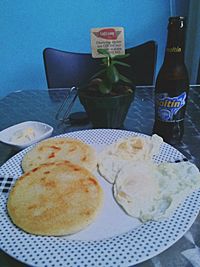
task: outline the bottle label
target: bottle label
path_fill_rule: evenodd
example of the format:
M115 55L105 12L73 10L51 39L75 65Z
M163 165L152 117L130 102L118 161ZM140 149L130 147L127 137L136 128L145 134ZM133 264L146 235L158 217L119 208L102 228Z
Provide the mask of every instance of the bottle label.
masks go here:
M167 93L157 94L156 95L156 114L159 120L166 122L173 122L183 120L183 116L184 116L183 112L181 112L181 109L185 106L186 102L186 96L187 96L186 92L184 92L178 96L174 97L169 97Z

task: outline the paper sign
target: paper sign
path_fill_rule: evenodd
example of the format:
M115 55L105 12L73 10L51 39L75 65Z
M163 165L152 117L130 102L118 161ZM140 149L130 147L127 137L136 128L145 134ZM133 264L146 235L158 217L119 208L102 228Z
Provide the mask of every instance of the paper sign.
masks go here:
M105 56L100 54L97 51L97 49L105 49L109 51L109 53L116 55L121 55L125 54L124 35L124 28L122 27L111 27L107 28L92 28L91 31L91 37L92 57L95 58L100 58Z

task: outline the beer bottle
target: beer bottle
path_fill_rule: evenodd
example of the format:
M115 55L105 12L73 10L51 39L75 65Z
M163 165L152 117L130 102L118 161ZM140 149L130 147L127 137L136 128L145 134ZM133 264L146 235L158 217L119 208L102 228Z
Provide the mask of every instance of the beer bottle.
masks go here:
M171 144L175 144L179 143L182 138L184 131L184 118L189 88L189 83L188 74L184 61L185 25L185 21L183 17L170 17L168 25L168 32L167 43L165 51L165 55L163 65L162 65L157 77L155 87L155 121L153 129L153 133L155 133L163 137L164 141Z

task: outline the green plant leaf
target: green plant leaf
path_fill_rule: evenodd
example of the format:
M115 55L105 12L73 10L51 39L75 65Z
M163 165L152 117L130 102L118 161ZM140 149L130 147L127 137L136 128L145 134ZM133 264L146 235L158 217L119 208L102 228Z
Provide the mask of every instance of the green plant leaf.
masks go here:
M90 80L91 80L97 77L106 72L106 69L103 69L99 71L90 78Z
M114 64L123 65L121 66L132 67L128 64L117 60L113 60L112 63Z
M100 54L104 55L108 57L110 57L110 53L105 49L97 49L97 52Z
M119 77L119 73L116 67L112 64L111 65L107 67L107 79L112 83L116 83L118 82L120 78Z
M119 74L119 79L127 83L133 84L132 83L132 81L123 75L121 74Z
M104 63L101 65L107 65L108 61L108 58L106 57L105 57L100 60Z
M130 56L130 54L126 54L122 55L117 55L113 56L113 59L119 59L126 58Z
M112 85L104 81L101 83L100 83L99 87L99 91L103 94L109 94L110 93L112 89Z

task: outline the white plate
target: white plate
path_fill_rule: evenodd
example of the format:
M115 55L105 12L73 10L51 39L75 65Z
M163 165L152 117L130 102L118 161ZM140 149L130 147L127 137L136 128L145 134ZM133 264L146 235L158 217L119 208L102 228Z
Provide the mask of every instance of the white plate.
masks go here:
M0 134L0 141L5 144L12 146L18 149L23 149L31 145L48 137L51 136L53 129L54 128L49 125L41 122L33 121L27 121L12 126L1 131ZM35 137L30 139L32 140L24 141L21 143L20 143L16 141L12 141L13 136L17 134L17 133L21 133L20 134L27 130L28 129L32 129L34 132Z
M181 238L190 227L198 214L200 207L200 191L196 191L183 202L176 210L170 218L161 222L150 222L143 224L124 213L113 199L110 184L104 181L103 178L98 177L105 194L104 208L94 223L84 230L74 235L63 237L44 237L31 235L24 232L13 225L8 216L6 210L7 195L0 195L0 212L1 216L0 239L0 243L1 249L15 258L32 266L36 266L40 267L45 266L51 267L56 266L114 266L131 266L149 259L165 250ZM99 129L74 132L63 135L69 137L78 138L92 145L97 148L113 142L122 137L126 137L134 135L142 135L137 133L121 130ZM29 148L27 148L19 153L4 164L0 169L0 175L18 176L22 174L21 165L22 158ZM182 159L183 155L171 146L164 143L161 148L161 153L154 159L158 162L171 161L175 159Z

